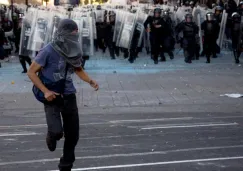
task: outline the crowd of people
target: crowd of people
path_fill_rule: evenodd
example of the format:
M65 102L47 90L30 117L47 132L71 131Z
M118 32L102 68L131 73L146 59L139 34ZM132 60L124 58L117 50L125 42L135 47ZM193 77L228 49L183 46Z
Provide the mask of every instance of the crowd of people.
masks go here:
M216 58L218 53L220 53L220 48L217 42L219 35L223 12L225 10L228 15L225 27L225 32L226 38L232 41L232 47L236 63L240 63L239 59L241 52L241 44L242 39L240 35L242 30L241 25L241 17L243 13L243 2L240 2L238 6L234 0L229 0L225 3L218 1L218 4L213 3L208 6L213 9L213 10L206 13L205 20L199 25L196 21L198 16L193 16L192 12L196 7L196 1L178 1L174 7L174 11L163 9L159 6L155 7L152 14L148 12L148 17L144 21L143 25L146 39L142 39L142 44L138 45L138 40L140 37L139 29L135 29L131 39L131 44L129 48L123 48L118 46L114 41L114 31L116 23L116 12L112 11L104 11L103 21L96 20L95 28L97 35L94 39L94 47L97 52L100 48L104 53L108 48L111 59L116 59L122 52L131 64L135 61L142 49L146 49L147 54L151 54L151 60L152 58L157 65L159 61L164 62L166 61L166 53L168 54L171 60L175 58L173 53L176 43L180 45L184 52L185 60L186 63L192 63L192 60L198 60L200 56L206 56L206 62L211 63L210 57ZM0 33L0 59L2 60L9 57L8 56L14 49L17 56L19 51L23 13L16 8L15 7L12 17L12 21L6 14L6 8L1 8ZM183 7L191 9L185 15L183 21L176 21L170 14ZM30 65L31 63L31 56L19 54L19 59L23 69L23 73L27 72L26 63ZM83 63L90 57L87 55L83 55ZM98 5L95 10L96 11L103 10L102 6ZM169 1L165 0L158 3L167 5ZM13 36L8 36L6 33L10 32L13 31ZM129 11L133 13L137 11L131 8ZM199 31L203 33L203 37L200 37ZM202 41L204 46L200 47L200 41Z

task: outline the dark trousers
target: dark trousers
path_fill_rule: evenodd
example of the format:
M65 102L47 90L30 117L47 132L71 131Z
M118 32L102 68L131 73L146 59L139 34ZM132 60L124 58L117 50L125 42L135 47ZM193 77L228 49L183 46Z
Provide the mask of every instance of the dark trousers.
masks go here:
M48 129L48 133L52 134L58 141L60 138L59 134L60 136L64 131L64 136L65 138L63 150L63 155L60 159L59 168L62 171L71 171L71 169L75 160L75 147L77 144L79 137L79 120L78 109L76 99L76 95L74 94L70 94L72 95L68 95L64 96L64 103L63 105L53 104L49 105L45 105L46 120L47 122ZM62 119L61 121L61 117L62 115ZM63 125L62 123L63 120Z
M183 48L185 60L185 62L189 62L190 63L195 55L195 53L196 41L194 37L190 37L186 38L188 37L185 38L184 36L183 41Z
M210 57L211 55L216 56L216 41L217 41L216 39L212 39L205 37L204 44L204 48L208 63L209 61L210 63Z
M29 56L25 56L19 55L19 59L21 64L24 71L27 71L26 62L30 65L31 65L32 61L31 63L31 58Z

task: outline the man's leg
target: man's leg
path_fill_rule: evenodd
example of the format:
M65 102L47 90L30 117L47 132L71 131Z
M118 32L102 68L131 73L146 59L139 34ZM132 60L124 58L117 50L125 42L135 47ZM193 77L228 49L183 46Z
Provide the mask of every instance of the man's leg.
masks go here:
M64 108L62 112L63 122L64 135L65 139L64 144L63 155L60 160L59 167L60 171L71 171L71 169L75 160L75 147L77 144L79 137L79 120L78 109L77 105L76 98L75 94L71 94L73 95L64 96Z
M63 136L63 129L61 119L61 107L60 107L56 105L45 105L46 121L47 122L48 130L46 140L47 145L50 151L55 151L56 147L56 145L57 141L61 139Z

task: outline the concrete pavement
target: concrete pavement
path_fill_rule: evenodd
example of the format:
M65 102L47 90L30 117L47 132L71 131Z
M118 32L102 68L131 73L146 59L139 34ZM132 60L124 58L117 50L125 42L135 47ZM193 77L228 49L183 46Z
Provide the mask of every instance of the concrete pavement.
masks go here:
M122 58L112 61L105 55L99 54L87 62L86 71L99 82L101 89L95 93L91 88L74 77L77 93L80 115L80 140L77 147L76 160L74 170L84 171L88 170L149 171L159 171L163 170L170 171L241 171L243 167L243 139L242 134L243 130L242 99L235 99L219 96L228 93L243 93L242 66L234 64L233 57L227 54L212 60L212 64L206 65L204 57L190 65L183 62L183 58L179 55L172 61L168 61L155 66L149 58L144 56L138 58L134 64L130 64ZM63 139L58 144L58 149L53 153L48 151L45 144L46 125L42 105L35 100L31 92L31 84L26 75L20 73L22 69L15 59L10 63L4 63L0 71L0 147L1 151L0 160L0 171L37 171L56 170L58 161L62 153Z

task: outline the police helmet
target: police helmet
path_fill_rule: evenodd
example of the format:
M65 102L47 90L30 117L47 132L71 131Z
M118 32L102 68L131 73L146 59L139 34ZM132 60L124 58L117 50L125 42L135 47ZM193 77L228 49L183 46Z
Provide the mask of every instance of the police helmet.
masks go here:
M185 15L185 21L188 22L192 22L193 17L191 13L189 13Z
M238 7L243 8L243 1L240 2Z
M239 13L235 12L232 14L232 20L236 22L240 22L241 21L241 17Z
M211 21L214 20L214 14L212 12L208 12L206 15L206 19L207 21Z
M159 8L155 8L154 11L154 13L158 13L161 14L162 12L163 11Z
M224 9L220 6L216 6L215 11L215 12L218 11L222 12L223 10Z

